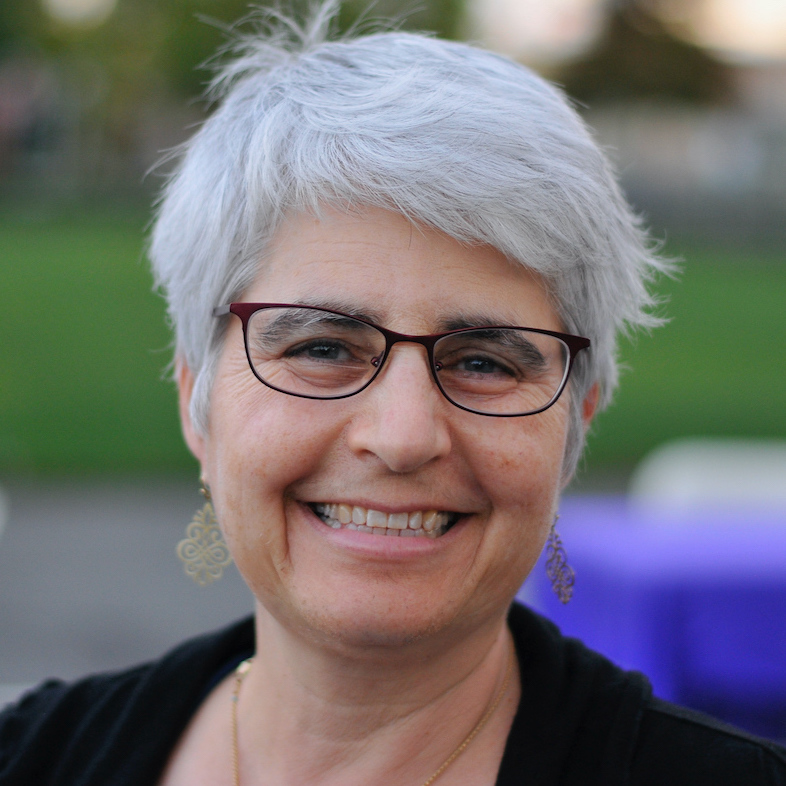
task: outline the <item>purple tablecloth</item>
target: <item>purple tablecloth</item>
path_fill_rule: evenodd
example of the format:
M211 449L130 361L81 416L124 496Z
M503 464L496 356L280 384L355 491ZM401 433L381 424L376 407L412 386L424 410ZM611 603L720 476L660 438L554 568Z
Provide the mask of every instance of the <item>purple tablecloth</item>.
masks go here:
M626 668L640 670L650 677L657 696L706 710L760 733L786 739L786 511L721 509L686 512L650 511L628 505L624 498L575 498L564 499L558 528L577 579L572 602L562 607L550 589L542 558L518 596L554 620L566 634L576 636Z

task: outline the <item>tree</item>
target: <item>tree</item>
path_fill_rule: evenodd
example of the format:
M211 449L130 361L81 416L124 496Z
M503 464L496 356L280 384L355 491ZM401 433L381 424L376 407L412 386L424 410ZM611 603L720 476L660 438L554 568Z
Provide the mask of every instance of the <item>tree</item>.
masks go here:
M585 57L566 66L557 74L557 79L573 97L587 103L593 103L642 98L655 98L702 104L718 104L729 100L733 93L731 69L713 58L702 49L677 37L648 9L642 0L615 3L606 31L594 49Z

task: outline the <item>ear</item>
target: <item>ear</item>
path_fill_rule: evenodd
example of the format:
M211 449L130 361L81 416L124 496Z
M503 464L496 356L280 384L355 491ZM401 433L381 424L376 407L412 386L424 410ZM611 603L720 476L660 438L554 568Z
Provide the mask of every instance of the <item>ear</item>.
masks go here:
M596 381L592 386L585 397L582 402L582 423L585 435L588 430L595 415L598 407L600 391L599 385ZM569 474L565 474L563 465L563 473L561 486L561 490L565 489L573 478L575 473L575 469Z
M596 412L599 401L599 383L595 382L592 386L585 397L582 403L582 418L585 432L588 430Z
M190 405L193 392L194 376L183 358L176 358L176 379L178 388L179 410L181 426L185 441L191 452L200 463L204 465L205 445L205 439L196 428L192 420L190 412Z

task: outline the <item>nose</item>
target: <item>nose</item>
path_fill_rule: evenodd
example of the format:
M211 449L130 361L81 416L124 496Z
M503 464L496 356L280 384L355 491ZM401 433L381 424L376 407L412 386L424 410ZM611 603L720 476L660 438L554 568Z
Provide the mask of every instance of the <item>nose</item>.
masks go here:
M425 348L411 344L401 343L394 346L381 371L370 387L360 394L362 405L349 430L349 443L352 450L358 453L374 454L393 472L402 474L412 472L433 460L448 454L452 448L446 410L451 406L442 396L431 375Z

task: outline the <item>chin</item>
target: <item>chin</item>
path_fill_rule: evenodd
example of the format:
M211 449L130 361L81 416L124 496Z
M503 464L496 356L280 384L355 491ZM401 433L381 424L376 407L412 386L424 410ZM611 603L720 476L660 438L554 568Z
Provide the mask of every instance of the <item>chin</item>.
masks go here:
M409 604L397 599L393 608L389 599L378 602L373 598L358 598L352 599L344 597L339 602L328 605L321 598L319 603L309 602L300 602L298 612L293 614L294 609L288 608L289 626L294 625L300 633L326 647L346 651L369 648L400 648L430 639L447 629L456 618L457 609L445 608L438 610L431 609L420 599Z

